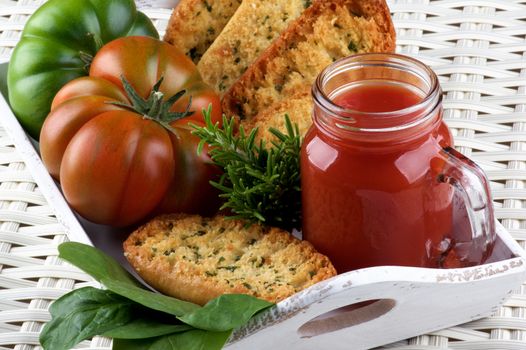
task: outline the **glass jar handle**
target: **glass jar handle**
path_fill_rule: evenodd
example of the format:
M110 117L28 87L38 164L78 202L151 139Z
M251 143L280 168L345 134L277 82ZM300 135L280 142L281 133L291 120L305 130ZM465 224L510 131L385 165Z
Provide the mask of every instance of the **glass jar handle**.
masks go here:
M484 261L491 252L492 245L495 239L495 222L493 206L490 191L489 183L483 170L468 158L451 147L442 149L441 154L445 162L439 175L437 180L452 185L463 201L471 227L471 241L467 242L457 241L452 243L457 257L479 263Z

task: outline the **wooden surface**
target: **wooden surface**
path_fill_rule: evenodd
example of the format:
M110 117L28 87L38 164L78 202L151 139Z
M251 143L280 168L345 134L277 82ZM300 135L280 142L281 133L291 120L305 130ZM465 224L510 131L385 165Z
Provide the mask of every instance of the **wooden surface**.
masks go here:
M471 268L446 270L399 267L376 267L348 272L318 284L282 302L273 310L256 318L244 328L234 334L233 344L227 348L233 350L251 349L255 350L272 348L294 350L308 349L355 350L367 349L409 337L437 330L490 315L509 293L526 279L526 254L512 239L502 226L498 225L499 236L503 241L498 243L498 255L506 257L509 248L515 258ZM237 335L246 337L235 343Z

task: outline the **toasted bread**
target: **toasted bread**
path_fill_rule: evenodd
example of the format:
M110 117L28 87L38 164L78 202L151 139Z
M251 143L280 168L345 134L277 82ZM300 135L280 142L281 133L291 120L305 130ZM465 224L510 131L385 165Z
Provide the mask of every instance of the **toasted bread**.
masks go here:
M335 275L336 271L327 257L316 252L310 243L296 239L288 232L275 228L269 228L259 225L246 226L244 222L229 220L221 216L209 218L179 214L158 217L133 232L124 243L125 256L141 277L152 286L163 293L202 305L220 295L230 293L244 293L273 302L277 302L311 285Z
M164 38L164 40L172 44L180 49L192 59L196 64L203 54L219 34L240 5L242 0L181 0L173 11L169 20Z
M258 130L256 137L256 142L263 140L268 148L272 145L272 141L277 141L276 137L268 129L272 127L283 132L286 132L285 119L285 115L289 116L290 120L297 124L300 135L304 136L312 123L311 115L313 107L313 103L310 86L306 86L299 90L288 98L277 102L263 110L251 119L244 119L239 122L247 133L257 126Z
M232 86L223 97L223 111L228 115L235 115L243 119L251 119L266 108L293 95L297 91L313 83L318 74L333 61L354 53L371 52L392 52L395 48L395 33L388 8L384 0L320 0L315 2L274 41Z
M280 34L287 27L290 22L299 17L302 12L310 5L311 1L303 0L277 0L273 1L263 0L244 0L226 26L199 61L198 68L204 81L210 86L215 88L219 93L224 93L245 71L249 66Z

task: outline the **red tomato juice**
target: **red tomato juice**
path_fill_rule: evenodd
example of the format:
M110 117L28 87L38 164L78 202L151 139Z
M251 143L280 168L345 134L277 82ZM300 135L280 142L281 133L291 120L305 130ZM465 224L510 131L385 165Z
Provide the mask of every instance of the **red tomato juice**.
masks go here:
M344 92L334 97L333 102L338 105L347 109L363 112L389 112L404 109L414 105L422 101L422 97L413 91L402 85L398 84L376 83L358 84Z
M311 242L319 251L329 257L339 273L368 266L391 265L433 267L441 266L452 245L451 239L453 188L449 185L435 180L439 174L442 164L436 156L442 147L451 144L451 134L439 115L434 123L427 123L416 137L404 130L387 133L372 133L374 138L364 137L358 140L345 136L335 137L315 126L311 127L304 141L302 155L303 237ZM369 83L354 84L329 98L337 105L357 112L356 124L359 128L367 117L359 112L390 112L404 109L418 104L424 97L404 84L374 81ZM409 123L415 115L398 116L400 124ZM387 135L396 134L395 139ZM435 113L443 113L440 108Z

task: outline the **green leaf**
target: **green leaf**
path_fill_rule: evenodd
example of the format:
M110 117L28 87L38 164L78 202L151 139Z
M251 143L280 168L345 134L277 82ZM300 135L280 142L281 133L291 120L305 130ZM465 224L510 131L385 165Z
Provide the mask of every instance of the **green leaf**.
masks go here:
M127 324L133 318L133 303L111 292L90 287L85 287L71 292L56 300L50 307L50 312L52 316L52 320L47 323L40 334L40 342L45 350L67 350L73 347L81 341L106 332L113 328Z
M169 349L178 350L221 350L230 336L231 332L209 332L201 330L193 330L183 333L164 337L155 342L151 350L165 350Z
M116 261L97 248L77 242L66 242L59 246L60 257L68 261L88 273L107 288L113 292L152 309L178 316L195 311L199 306L194 304L149 291L143 288L141 284Z
M245 324L253 315L262 310L275 305L271 303L248 295L238 294L227 294L218 297L207 303L204 307L184 316L178 317L178 319L196 328L212 331L221 332L231 330L239 327Z
M87 273L100 282L104 278L110 278L127 284L133 286L140 286L141 284L115 260L100 250L92 246L76 242L66 242L59 245L59 257L69 262Z
M114 339L112 350L218 350L222 349L224 345L230 336L231 332L212 332L200 330L194 330L186 332L174 334L161 337L141 340L128 340Z
M152 349L152 347L155 341L159 340L159 338L149 338L145 339L132 339L134 340L126 339L113 339L112 350L148 350ZM169 348L165 349L169 350Z
M101 335L112 338L119 339L140 339L157 337L175 333L183 332L194 329L191 326L182 324L167 324L148 318L144 319L138 319L119 327L117 327Z
M109 278L104 278L100 281L104 286L113 292L151 309L177 316L182 316L189 313L192 313L201 308L199 305L184 301L161 294L143 289L118 280L116 280Z

